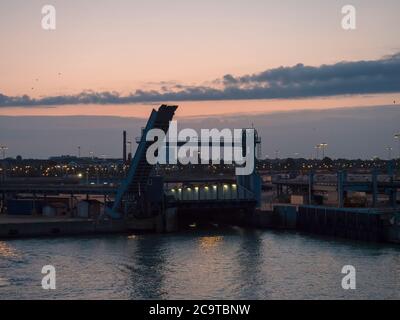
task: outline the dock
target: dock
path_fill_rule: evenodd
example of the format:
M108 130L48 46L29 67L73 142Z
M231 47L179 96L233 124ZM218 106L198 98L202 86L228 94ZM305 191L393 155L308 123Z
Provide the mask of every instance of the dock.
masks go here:
M69 236L76 235L91 235L109 233L118 233L127 231L124 224L116 222L106 222L100 223L92 219L65 218L41 217L12 217L4 215L0 215L0 239L41 237Z

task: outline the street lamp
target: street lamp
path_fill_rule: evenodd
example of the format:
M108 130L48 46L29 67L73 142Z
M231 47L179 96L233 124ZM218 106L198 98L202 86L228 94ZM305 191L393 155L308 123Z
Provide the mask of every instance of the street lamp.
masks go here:
M325 157L325 151L328 146L328 144L326 143L321 143L320 146L322 150L323 154L323 160Z
M129 152L132 156L132 141L127 141L127 143L129 146Z
M392 147L388 147L386 148L388 152L388 160L392 160L392 154L393 148Z
M321 149L321 145L319 144L315 146L316 152L316 159L319 160L319 150Z
M0 150L2 151L2 158L4 161L6 154L6 150L8 150L8 147L3 145L4 146L0 146Z
M326 158L325 157L325 151L328 146L328 144L326 143L319 143L321 144L317 144L315 147L317 154L317 159L319 159L319 150L322 150L322 159Z
M399 160L400 158L400 133L396 133L398 134L395 134L394 138L397 140L398 140L399 150Z
M2 159L5 160L6 152L7 149L8 151L8 147L4 145L2 145L1 147L0 145L0 149L2 152ZM1 178L4 183L6 176L6 168L5 163L2 163L2 174Z

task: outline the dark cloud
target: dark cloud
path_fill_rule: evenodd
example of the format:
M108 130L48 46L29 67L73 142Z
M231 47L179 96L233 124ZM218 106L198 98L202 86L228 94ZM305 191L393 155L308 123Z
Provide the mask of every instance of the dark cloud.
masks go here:
M0 106L43 106L77 104L121 104L136 103L223 100L268 99L287 99L344 95L389 93L400 92L400 53L385 57L379 60L347 62L341 62L331 65L324 65L316 67L300 64L290 67L282 67L271 69L255 74L238 77L228 74L214 82L223 85L216 88L208 86L189 86L178 84L171 87L163 85L159 90L138 90L128 95L121 95L116 92L102 92L86 91L76 95L68 95L52 96L36 99L30 97L26 95L13 97L0 94Z

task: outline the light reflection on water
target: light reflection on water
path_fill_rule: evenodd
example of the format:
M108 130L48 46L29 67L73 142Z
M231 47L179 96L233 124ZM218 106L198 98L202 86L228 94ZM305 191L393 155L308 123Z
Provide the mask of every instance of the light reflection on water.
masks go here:
M0 242L0 298L37 299L202 299L351 299L365 298L390 299L400 298L400 248L395 246L332 240L296 234L230 228L232 229L196 230L168 235L145 235L14 240ZM48 264L55 265L57 272L57 290L49 292L41 289L41 267ZM354 265L357 270L357 290L351 292L341 289L341 270L344 265Z
M0 241L0 260L2 257L6 258L16 258L18 257L18 253L17 252L9 243L2 241Z

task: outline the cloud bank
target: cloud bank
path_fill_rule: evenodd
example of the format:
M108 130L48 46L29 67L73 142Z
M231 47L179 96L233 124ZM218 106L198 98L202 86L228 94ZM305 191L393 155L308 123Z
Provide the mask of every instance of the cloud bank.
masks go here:
M289 67L282 67L266 70L259 73L236 77L230 74L214 81L215 86L198 86L176 85L169 87L163 86L158 90L138 90L128 95L122 95L117 92L103 92L87 91L74 95L64 95L50 96L36 99L27 95L19 96L8 96L0 93L0 107L56 106L61 105L88 104L124 104L147 103L191 101L274 99L288 99L322 97L342 95L376 94L400 92L400 53L377 60L346 62L341 62L330 65L322 65L317 67L300 64Z

